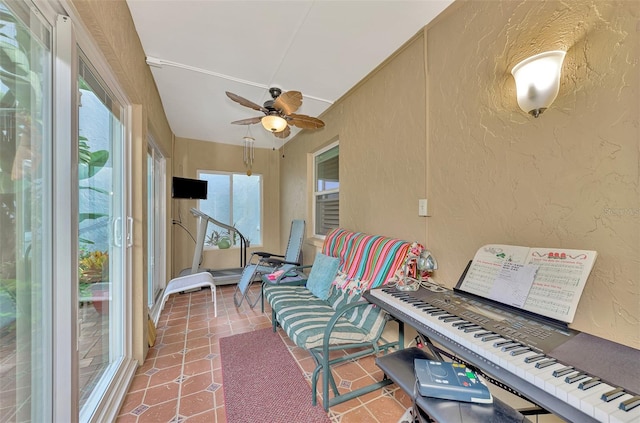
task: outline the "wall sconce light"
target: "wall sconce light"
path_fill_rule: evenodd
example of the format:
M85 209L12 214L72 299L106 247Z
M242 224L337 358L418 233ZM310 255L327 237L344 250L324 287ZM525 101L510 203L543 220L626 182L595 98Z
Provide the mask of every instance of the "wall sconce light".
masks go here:
M516 82L517 96L517 100L518 104L522 110L530 114L536 118L548 108L553 102L558 94L562 64L566 53L563 51L548 51L530 57L522 61L512 68L511 72Z
M244 144L243 161L247 169L247 173L246 171L247 176L251 176L252 172L252 167L254 159L254 144L255 140L249 133L243 138Z
M274 115L269 115L262 117L261 122L264 128L271 132L277 133L282 131L288 126L286 120L280 116Z

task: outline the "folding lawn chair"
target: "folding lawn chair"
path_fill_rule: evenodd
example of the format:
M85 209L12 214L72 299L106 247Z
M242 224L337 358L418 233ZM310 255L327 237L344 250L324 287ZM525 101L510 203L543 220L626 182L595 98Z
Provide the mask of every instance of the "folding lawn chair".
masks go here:
M254 280L261 280L262 275L268 274L278 270L286 270L293 267L301 265L301 253L302 243L304 238L305 224L305 220L293 220L291 226L290 234L285 254L281 255L265 252L253 252L249 260L249 264L243 269L240 280L234 292L234 303L238 308L246 298L250 308L253 308L261 298L261 292L253 298L249 289Z

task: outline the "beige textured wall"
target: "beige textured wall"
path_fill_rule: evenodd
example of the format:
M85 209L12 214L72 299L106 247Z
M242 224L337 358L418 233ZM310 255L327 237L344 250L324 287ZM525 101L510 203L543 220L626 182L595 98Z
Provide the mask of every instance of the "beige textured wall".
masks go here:
M338 139L340 144L340 226L354 230L425 242L426 238L426 218L417 216L418 199L426 197L425 168L426 155L425 132L425 82L423 37L418 37L407 44L391 61L321 116L327 125L321 130L302 132L286 145L284 158L281 165L281 226L285 231L285 223L298 216L306 218L311 231L311 214L306 176L312 172L312 163L307 156ZM304 251L307 262L312 261L316 250L307 244Z
M79 14L82 21L93 37L117 78L120 85L132 103L142 105L147 116L147 125L165 155L170 157L171 151L172 132L167 121L161 101L150 70L146 62L146 57L139 39L127 5L125 0L94 1L96 0L71 0Z
M591 1L555 2L522 1L502 2L466 2L427 30L428 71L429 187L433 210L427 239L441 265L437 278L451 287L479 245L490 243L597 250L599 255L575 316L574 328L636 347L640 347L640 269L639 112L639 3ZM567 50L559 94L553 106L536 120L520 110L516 102L514 81L509 70L522 59L534 53L555 49Z
M173 175L196 179L198 170L205 170L229 172L243 172L245 168L243 161L243 147L181 138L176 138L174 148ZM267 149L256 149L253 174L262 176L263 181L263 245L251 246L248 251L248 259L251 251L264 251L279 253L284 250L280 250L280 227L278 222L279 205L278 182L279 178L278 165L278 152ZM173 258L174 266L171 272L174 278L183 268L191 268L195 246L194 242L184 229L177 225L173 225ZM219 269L239 267L240 261L238 249L233 248L228 250L209 249L205 251L201 267ZM197 206L197 200L171 200L173 204L173 220L180 220L195 238L197 233L197 219L190 213L190 209Z
M640 282L639 101L640 73L638 69L640 2L569 1L465 1L455 3L412 42L365 79L323 115L325 130L301 134L287 144L287 155L281 168L281 215L309 214L308 204L300 201L307 187L307 155L337 136L341 142L341 225L347 228L426 242L440 262L436 280L452 288L467 263L482 244L495 243L598 250L599 255L576 314L573 328L640 348ZM536 120L518 109L510 68L528 55L551 49L567 50L559 96L551 108ZM417 198L428 197L432 217L417 218Z

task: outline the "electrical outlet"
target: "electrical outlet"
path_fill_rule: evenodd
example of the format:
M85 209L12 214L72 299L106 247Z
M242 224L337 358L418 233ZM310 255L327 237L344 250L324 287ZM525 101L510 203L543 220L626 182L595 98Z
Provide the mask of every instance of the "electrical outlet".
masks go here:
M428 211L428 203L427 199L419 199L419 203L418 214L420 216L429 216Z

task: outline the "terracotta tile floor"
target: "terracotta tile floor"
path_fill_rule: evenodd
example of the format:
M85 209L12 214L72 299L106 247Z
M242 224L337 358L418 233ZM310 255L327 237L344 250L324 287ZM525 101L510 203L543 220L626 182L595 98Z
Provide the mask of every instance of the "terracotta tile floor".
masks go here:
M218 317L215 317L209 289L187 294L175 294L169 298L158 322L156 345L150 349L143 365L138 369L118 416L117 423L134 422L198 422L221 423L226 422L219 342L221 338L235 334L254 331L271 327L271 311L267 304L265 313L261 313L259 303L253 311L244 302L239 309L234 306L233 297L234 285L217 287ZM410 398L394 384L384 388L332 407L328 413L332 423L396 423L410 405ZM381 380L382 373L375 364L373 357L366 357L354 362L344 363L335 369L336 381L341 392L353 390L374 380ZM307 351L297 347L281 330L280 334L308 382L315 366L313 360ZM527 402L491 386L493 394L516 408L532 406ZM562 423L561 419L552 415L531 416L537 423ZM256 295L260 288L256 286L251 288Z
M156 344L150 350L144 363L138 370L123 403L117 422L226 422L219 343L220 338L232 335L271 327L271 312L268 308L261 314L259 304L253 311L243 303L240 308L235 308L232 297L235 285L217 287L218 317L215 317L208 289L188 294L176 294L169 298L158 322ZM332 407L329 413L332 422L346 423L355 422L397 422L411 402L408 397L393 384L386 388ZM344 364L336 370L336 381L342 390L355 389L374 379L379 380L383 377L371 356L358 361ZM313 360L306 351L295 346L285 335L280 333L308 381L314 367Z

